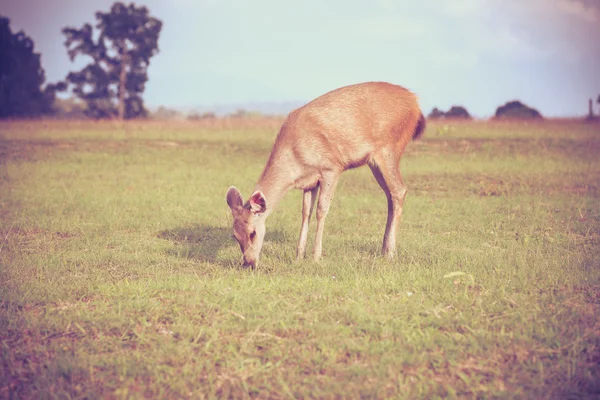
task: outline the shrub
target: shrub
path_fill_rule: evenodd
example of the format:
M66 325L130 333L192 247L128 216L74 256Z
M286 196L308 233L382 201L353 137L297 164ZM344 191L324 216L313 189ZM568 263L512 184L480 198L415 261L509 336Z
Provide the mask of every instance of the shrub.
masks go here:
M215 119L217 115L213 112L205 112L201 114L195 111L186 116L188 120L191 120L196 121L200 120Z
M531 108L524 104L519 101L511 101L497 108L494 118L497 119L543 119L542 115L535 109Z
M446 112L445 117L448 118L471 119L472 118L468 112L464 107L460 106L452 106L448 112Z
M444 112L435 107L429 114L427 117L429 119L439 119L444 117Z
M446 112L442 111L437 108L433 109L428 116L429 119L472 119L471 115L468 112L465 107L459 106L453 106Z

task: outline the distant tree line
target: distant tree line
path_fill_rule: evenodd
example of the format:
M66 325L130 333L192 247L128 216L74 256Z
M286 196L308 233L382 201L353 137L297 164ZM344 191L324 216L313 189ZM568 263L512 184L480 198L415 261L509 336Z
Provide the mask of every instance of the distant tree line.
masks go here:
M543 118L539 111L524 104L519 101L510 101L503 105L498 107L493 118L498 120L505 119L541 119ZM446 112L435 108L428 114L428 119L442 119L467 120L472 118L468 111L463 106L453 106Z

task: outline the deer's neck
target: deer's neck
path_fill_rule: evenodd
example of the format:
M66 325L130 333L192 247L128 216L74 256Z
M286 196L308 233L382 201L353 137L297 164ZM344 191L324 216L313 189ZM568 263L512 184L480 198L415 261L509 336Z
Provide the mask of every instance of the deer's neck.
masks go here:
M287 156L289 152L273 151L255 187L255 190L261 190L265 196L267 203L267 215L275 209L285 195L293 186L296 176L294 165L293 161Z

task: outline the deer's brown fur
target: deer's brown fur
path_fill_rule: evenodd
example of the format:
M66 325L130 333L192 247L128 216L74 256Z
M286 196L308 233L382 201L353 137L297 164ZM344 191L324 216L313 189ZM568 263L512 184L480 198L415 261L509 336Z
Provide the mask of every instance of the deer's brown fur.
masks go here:
M257 264L265 233L265 220L287 192L293 188L303 190L302 224L297 250L297 258L304 258L308 231L308 224L315 202L317 202L317 226L313 258L318 259L322 256L322 239L324 223L339 177L343 171L367 164L386 195L388 202L388 216L382 249L383 254L390 258L394 256L397 228L407 190L403 183L399 168L400 157L410 140L421 136L425 128L425 121L414 94L403 87L383 82L368 82L340 88L327 93L291 112L281 127L266 165L249 200L245 204L237 188L231 187L226 196L234 218L234 235L240 244L245 264L253 267Z

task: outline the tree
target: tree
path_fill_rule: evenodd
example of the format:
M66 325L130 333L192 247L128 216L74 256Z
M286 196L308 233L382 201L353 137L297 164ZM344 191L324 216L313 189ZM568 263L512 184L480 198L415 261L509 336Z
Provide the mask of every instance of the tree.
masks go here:
M10 28L10 22L8 18L0 16L0 118L19 117L34 117L51 113L56 90L62 85L48 85L42 89L45 79L45 74L40 61L40 54L34 52L34 42L23 31L13 34Z
M148 115L141 97L148 79L147 70L151 59L158 51L158 40L162 27L161 21L149 15L148 9L142 6L137 7L132 3L127 6L120 2L115 2L108 13L99 12L95 14L97 22L96 27L99 32L96 36L91 25L86 23L81 29L66 27L62 31L66 38L65 45L72 61L78 56L89 56L92 61L80 71L69 73L66 79L73 87L73 93L87 104L86 115L95 118L112 118L117 116L122 119Z
M440 110L436 107L434 107L432 111L429 114L427 118L430 119L438 119L443 118L444 114L444 112Z
M436 108L433 109L428 116L429 119L472 119L471 115L468 112L465 107L459 106L453 106L446 112L445 112Z
M452 106L446 114L445 113L446 118L457 119L472 119L471 115L469 113L466 109L465 107L459 106Z
M511 101L497 108L494 119L543 119L542 115L535 108L531 108L524 104L519 101Z

